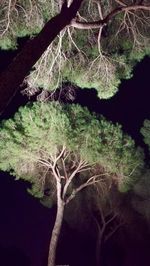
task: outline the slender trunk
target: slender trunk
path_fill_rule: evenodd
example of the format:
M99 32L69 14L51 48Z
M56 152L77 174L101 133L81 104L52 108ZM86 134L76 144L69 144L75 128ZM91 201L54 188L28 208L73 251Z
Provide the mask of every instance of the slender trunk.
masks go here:
M103 234L100 230L100 228L98 228L98 235L96 245L96 266L102 266L102 244Z
M63 200L61 198L61 182L60 184L57 180L57 211L56 218L50 242L49 249L48 262L48 266L55 266L56 254L57 245L61 229L63 218L65 204Z
M104 237L104 235L106 227L104 222L102 226L100 226L99 221L95 216L95 220L97 228L97 234L96 249L95 258L96 256L96 266L102 266L102 248ZM103 222L105 221L102 218Z

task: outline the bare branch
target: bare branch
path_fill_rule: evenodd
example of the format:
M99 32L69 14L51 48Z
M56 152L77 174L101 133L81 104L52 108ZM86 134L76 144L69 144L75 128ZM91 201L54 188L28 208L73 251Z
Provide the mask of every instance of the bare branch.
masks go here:
M122 12L129 11L134 10L132 11L141 10L145 10L150 11L150 6L138 5L131 5L129 6L125 6L119 7L113 10L106 16L104 18L97 21L91 22L81 22L74 19L71 21L70 26L80 29L95 29L105 25L107 25L107 24L113 17Z
M112 235L114 235L118 229L124 225L123 221L122 223L120 222L118 222L118 223L109 234L104 237L104 239L105 243L108 239L112 237Z
M116 2L117 3L122 6L127 6L126 2L125 4L124 1L120 0L115 0Z
M81 159L77 167L76 168L68 178L68 180L67 180L63 190L63 197L62 195L63 199L64 199L66 195L67 190L70 184L77 173L83 168L84 163Z
M0 35L1 38L7 31L8 31L10 23L10 17L11 5L12 3L11 2L13 1L9 0L8 4L7 17L7 22L6 26L4 30Z
M77 188L75 190L74 188L70 196L67 198L66 203L67 205L76 195L76 194L88 186L93 185L100 182L100 181L103 182L103 180L101 179L97 179L100 177L107 175L107 173L102 174L96 175L95 175L91 177L84 183Z
M65 164L65 161L62 157L61 162L62 160L62 165L64 173L65 179L69 178L68 177Z
M65 146L63 146L61 151L57 157L55 157L53 166L51 167L55 168L58 161L63 155L65 151L66 147L65 149Z

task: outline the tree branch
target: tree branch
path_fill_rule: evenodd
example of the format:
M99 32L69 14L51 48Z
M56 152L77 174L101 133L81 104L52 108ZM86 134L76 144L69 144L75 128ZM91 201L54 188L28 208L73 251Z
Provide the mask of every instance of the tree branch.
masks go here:
M31 39L26 43L21 51L12 62L8 67L0 76L0 113L2 113L15 95L18 90L20 90L19 86L23 81L28 74L32 67L38 60L50 44L56 37L63 28L70 24L70 21L75 17L78 10L83 0L74 0L68 8L67 3L65 0L60 13L47 22L39 34L35 37Z
M77 173L82 169L83 169L84 166L82 165L85 165L83 161L80 161L77 167L68 178L68 180L67 180L63 190L63 200L65 198L67 190L70 184Z
M125 5L122 6L117 8L113 10L107 15L104 18L97 21L91 22L82 22L75 19L72 20L70 24L70 26L74 27L78 29L96 29L102 26L104 26L108 24L108 23L113 17L122 12L127 12L133 10L133 11L140 10L145 10L150 11L150 6L138 5L123 6Z
M91 177L84 183L77 188L75 190L74 188L70 196L67 198L66 203L67 204L75 197L77 193L86 187L92 185L101 181L103 180L97 180L97 178L99 178L101 176L105 176L106 174L107 173L103 173L105 174L95 175Z

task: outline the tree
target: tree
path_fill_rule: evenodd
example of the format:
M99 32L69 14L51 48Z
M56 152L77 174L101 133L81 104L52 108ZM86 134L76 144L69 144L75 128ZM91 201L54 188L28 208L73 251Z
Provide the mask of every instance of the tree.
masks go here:
M117 187L113 183L111 177L107 176L103 181L95 183L79 193L70 203L65 211L64 219L69 226L74 230L80 233L85 235L89 240L94 238L95 246L94 244L95 262L91 265L95 265L99 266L104 264L104 254L103 252L108 241L113 237L115 237L119 230L128 224L129 216L125 211L126 208L123 204L121 207L122 199L126 194L119 192ZM49 198L49 196L46 197Z
M142 172L141 177L138 182L134 185L132 194L132 198L131 198L134 209L144 217L148 223L149 226L150 220L150 211L149 207L150 195L150 169L144 169L146 170Z
M117 0L113 1L97 0L84 0L76 16L74 15L75 19L71 20L71 16L67 23L61 28L64 28L54 41L49 43L50 45L35 66L35 69L28 75L27 80L29 92L33 88L42 87L46 89L53 90L60 86L64 81L68 81L80 87L96 88L100 98L108 98L113 96L116 92L121 78L130 78L132 69L136 62L142 59L145 54L149 54L149 16L150 8L148 0L139 1L127 0L123 1ZM16 47L16 37L22 35L33 35L40 31L42 27L47 20L60 12L63 1L46 1L42 4L41 1L30 1L30 3L20 0L19 3L14 3L3 1L1 31L2 37L0 41L1 48ZM71 6L66 11L65 16L71 12ZM31 64L27 71L31 71ZM16 14L18 14L18 18L16 20ZM60 15L62 20L64 15Z
M147 220L149 226L150 218L150 211L149 207L150 193L150 175L149 160L147 160L147 165L141 173L140 178L134 185L133 187L132 196L131 201L132 199L132 204L135 210L139 213ZM150 150L150 120L146 119L145 118L143 125L143 126L140 131L143 136L144 143L148 146L149 152Z
M120 208L121 203L121 199L120 194L117 188L113 183L111 185L111 180L107 179L103 185L103 187L101 183L97 183L92 186L88 187L84 193L82 193L89 205L86 207L84 212L86 212L86 208L89 208L89 212L91 212L87 214L91 217L89 230L93 230L96 236L95 255L96 261L95 265L99 266L104 264L103 259L103 250L107 241L109 241L117 232L120 228L127 224L127 220L124 213L124 209Z
M67 25L69 24L71 20L75 17L76 13L78 10L82 0L77 0L70 3L65 0L63 3L60 13L47 22L44 26L40 33L35 37L29 40L25 45L21 51L12 62L8 67L0 76L0 113L2 113L16 93L19 88L19 86L23 81L25 77L29 72L33 66L44 52L49 45L55 38L60 31ZM4 0L2 4L3 4L3 8L1 9L0 14L4 14L4 18L2 20L2 29L4 24L4 29L1 30L1 38L3 38L6 33L6 40L4 40L4 43L12 43L7 35L10 31L10 38L13 36L11 34L14 29L12 28L17 28L18 25L16 25L17 21L12 19L17 15L18 18L20 14L18 8L26 17L26 12L23 6L18 3L14 3L10 0L7 2ZM31 6L30 12L32 12L32 15L27 18L31 19L34 9L30 0ZM29 33L35 33L36 31L35 29L33 30L30 29L30 22L29 24ZM12 26L11 30L9 29L13 20L15 25ZM26 0L22 2L26 5ZM23 16L22 20L26 23ZM10 17L13 12L13 18ZM17 31L16 35L19 35ZM2 42L2 48L3 46L3 40Z
M0 168L4 171L8 171L17 178L21 178L31 182L32 187L28 192L37 197L43 197L47 183L56 188L57 200L57 212L55 224L52 233L49 251L48 266L53 266L55 263L56 248L61 228L65 206L75 197L78 192L85 188L98 182L102 184L110 177L120 187L133 178L138 172L143 163L142 155L140 150L135 148L134 141L128 136L123 134L119 125L114 126L113 124L107 121L102 117L98 117L94 114L91 114L88 110L77 105L60 105L56 102L54 103L35 103L19 109L18 113L16 113L13 119L2 121L0 129Z
M141 129L141 134L143 135L145 144L147 144L150 151L150 120L146 119L144 121L143 127Z
M97 233L96 252L96 265L98 266L102 264L102 249L103 247L110 238L125 224L125 222L123 218L117 210L111 206L111 201L108 197L107 199L107 201L105 197L105 201L106 201L104 204L104 200L100 202L99 202L98 206L97 211L94 216L95 222L97 226Z

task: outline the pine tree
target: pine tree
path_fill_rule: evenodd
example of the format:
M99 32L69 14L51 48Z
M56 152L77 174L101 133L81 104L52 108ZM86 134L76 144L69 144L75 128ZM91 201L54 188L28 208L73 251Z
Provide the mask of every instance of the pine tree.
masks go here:
M119 125L114 125L103 117L90 113L87 108L83 108L78 105L61 105L57 102L51 103L38 103L20 108L13 118L2 122L0 126L0 169L9 172L16 177L16 179L20 178L29 181L32 185L32 189L28 192L37 197L42 198L48 186L56 189L57 211L56 219L52 234L49 251L48 266L54 266L55 263L56 249L63 219L64 210L67 204L75 197L78 192L87 187L98 183L102 184L109 179L117 184L120 189L136 176L143 164L142 154L140 150L135 148L134 142L129 136L124 135Z
M69 26L65 27L58 36L49 46L36 65L34 69L27 78L29 90L33 87L42 87L46 89L53 90L57 88L64 82L70 82L83 88L93 88L97 89L99 98L110 98L116 93L121 79L126 78L130 78L132 74L132 70L136 62L140 61L144 56L150 53L149 44L150 40L149 29L149 14L150 10L149 1L145 0L141 2L125 1L98 1L81 1L82 4L75 18L70 22ZM17 37L28 36L32 37L40 32L45 23L60 12L61 8L61 1L28 1L20 0L15 3L8 1L2 1L2 5L0 13L1 20L0 27L1 36L0 37L0 45L2 49L14 49L17 45ZM70 0L66 1L70 6Z

